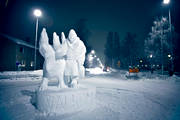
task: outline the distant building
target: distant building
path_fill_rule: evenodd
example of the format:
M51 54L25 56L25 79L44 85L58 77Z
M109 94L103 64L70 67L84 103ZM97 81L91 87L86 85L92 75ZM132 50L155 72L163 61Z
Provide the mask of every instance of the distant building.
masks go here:
M34 46L27 42L13 37L7 36L9 35L1 34L0 32L0 71L9 71L26 70L33 70L34 68L34 48L35 50ZM38 50L37 51L37 57L36 68L38 69L42 69L43 63L43 58L40 54Z

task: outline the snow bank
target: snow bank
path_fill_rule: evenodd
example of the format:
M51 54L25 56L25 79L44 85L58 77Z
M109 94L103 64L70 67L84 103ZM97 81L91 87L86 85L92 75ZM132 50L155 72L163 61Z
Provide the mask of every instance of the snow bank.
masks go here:
M0 75L5 75L3 76L8 75L41 75L42 77L43 71L41 70L36 70L34 71L8 71L0 72Z
M0 72L0 81L13 81L11 80L16 81L35 81L33 80L37 81L42 80L43 71L41 70L36 70L34 71L8 71Z
M97 67L95 68L86 68L86 72L88 72L90 74L106 74L108 72L104 72L101 68Z
M77 89L69 88L62 89L56 90L50 90L50 89L42 91L37 91L37 106L38 108L41 112L50 113L62 114L69 113L77 112L83 110L93 110L91 109L95 108L95 101L96 89L94 88L82 88L82 87Z

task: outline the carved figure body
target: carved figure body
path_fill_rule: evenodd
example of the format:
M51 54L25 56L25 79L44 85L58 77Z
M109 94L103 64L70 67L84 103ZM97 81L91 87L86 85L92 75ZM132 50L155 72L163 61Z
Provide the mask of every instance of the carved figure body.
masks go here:
M68 39L67 42L68 48L66 58L65 76L65 81L68 81L68 86L73 88L77 88L78 86L78 80L79 78L84 76L84 66L83 66L85 58L86 49L84 44L77 36L74 30L72 28L69 33Z
M67 46L65 42L60 43L59 38L59 37L55 32L53 35L53 48L49 43L49 39L47 35L46 30L44 27L41 34L41 36L39 44L39 51L44 58L45 60L43 66L43 78L42 82L40 86L40 90L43 90L48 88L48 81L51 79L57 79L58 81L58 87L60 88L64 88L67 86L64 83L64 79L63 74L64 76L65 61L63 56L66 54L67 49L66 45Z

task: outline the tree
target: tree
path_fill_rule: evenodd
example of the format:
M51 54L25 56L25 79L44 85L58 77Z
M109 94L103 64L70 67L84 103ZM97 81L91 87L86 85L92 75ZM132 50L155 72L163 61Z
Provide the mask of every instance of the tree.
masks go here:
M113 52L114 50L113 54L114 52L113 57L115 59L119 59L120 55L121 51L120 53L121 48L120 45L120 40L119 35L116 31L114 34L114 41L113 45L114 43L113 48Z
M136 34L135 34L128 32L127 33L124 40L123 47L123 52L122 52L124 59L124 64L126 60L126 66L131 65L132 67L135 63L136 65L136 58L138 55L138 50L137 52L138 48L138 42L134 39L136 39Z
M171 35L170 31L169 22L167 18L165 17L160 17L162 18L157 18L153 23L153 25L151 31L148 35L148 36L145 40L145 45L144 43L145 48L145 52L146 56L149 56L151 53L153 56L153 63L160 64L161 64L162 68L162 71L164 68L164 64L167 70L169 62L170 61L168 60L172 58L168 58L168 54L171 54L172 56L172 50L173 46L171 38L170 40Z
M117 63L118 65L118 61L120 61L120 57L122 53L121 51L120 42L119 34L116 32L114 32L113 46L113 59L112 63L113 61L113 65L115 68L119 68L118 67Z
M105 59L105 65L108 66L112 66L112 60L114 55L113 54L113 38L114 40L113 32L109 32L107 37L107 41L106 41L104 53L106 58Z
M120 58L121 53L120 50L121 50L120 43L119 34L116 32L109 32L107 37L107 41L106 41L104 53L105 53L106 58L105 62L106 66L117 67L117 64Z

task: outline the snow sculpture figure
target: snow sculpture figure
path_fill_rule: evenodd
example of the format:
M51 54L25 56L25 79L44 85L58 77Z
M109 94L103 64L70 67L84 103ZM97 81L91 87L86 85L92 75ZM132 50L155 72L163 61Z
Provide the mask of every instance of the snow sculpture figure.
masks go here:
M53 48L49 43L49 39L45 28L43 28L41 35L40 41L39 44L39 50L40 54L44 57L45 60L43 66L43 79L39 89L42 90L44 90L48 88L48 80L56 78L56 80L57 78L59 83L58 86L60 88L64 88L67 86L64 83L64 77L63 79L65 65L65 61L63 57L66 54L67 48L66 42L64 40L62 44L60 44L59 40L59 36L55 33L53 33ZM63 34L62 32L62 37L64 37Z
M76 34L76 33L72 28L69 33L69 35L67 41L68 48L66 56L66 60L65 75L65 80L68 86L72 88L78 88L78 79L84 76L84 66L83 66L85 59L86 48L84 44L79 38Z
M61 43L59 40L59 36L55 33L53 33L53 43L52 47L49 43L49 39L45 29L42 30L40 41L39 44L39 51L44 58L45 59L43 67L43 79L39 89L36 93L37 102L36 100L38 110L39 110L43 113L55 113L60 115L69 114L75 113L80 111L91 110L95 108L95 102L96 88L94 88L83 86L79 86L78 83L78 79L83 77L84 75L84 69L83 65L85 60L85 57L86 49L84 44L79 38L76 34L74 30L70 30L68 38L66 40L64 33L61 33ZM52 79L57 79L59 82L58 87L56 86L48 86L48 81ZM67 88L65 87L67 87L66 85L67 85L73 89ZM57 89L59 88L65 88L67 89ZM75 91L74 88L78 88ZM87 104L91 104L90 106Z

